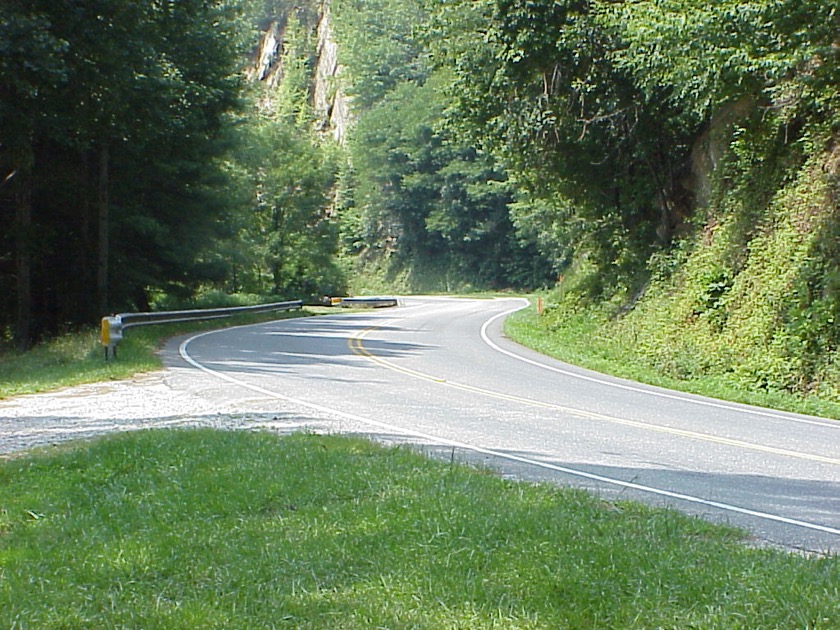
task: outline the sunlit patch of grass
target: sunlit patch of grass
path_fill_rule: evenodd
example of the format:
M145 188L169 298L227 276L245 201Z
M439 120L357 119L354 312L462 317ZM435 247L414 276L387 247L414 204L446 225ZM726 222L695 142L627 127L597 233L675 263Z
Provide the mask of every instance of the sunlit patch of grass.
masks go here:
M262 322L280 318L306 316L312 312L305 310L255 315L244 315L223 319L148 326L129 329L118 347L116 360L106 361L98 330L90 330L64 335L42 343L27 352L20 353L11 351L0 352L0 398L23 394L41 392L74 385L127 378L136 374L161 369L161 360L156 354L165 339L186 332L208 330L220 327Z
M385 449L360 440L302 435L281 438L270 434L197 430L125 434L0 462L0 627L289 628L643 628L655 627L832 628L840 624L840 563L837 558L815 559L741 546L738 532L674 513L627 503L606 503L580 491L512 482L453 463L432 462L404 448Z

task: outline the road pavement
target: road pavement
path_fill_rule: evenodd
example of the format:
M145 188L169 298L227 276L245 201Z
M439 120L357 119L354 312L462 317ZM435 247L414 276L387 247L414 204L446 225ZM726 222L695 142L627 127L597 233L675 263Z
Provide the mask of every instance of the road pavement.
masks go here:
M205 333L175 341L167 347L168 384L174 391L203 400L206 406L250 408L265 414L300 419L293 426L372 436L387 443L411 443L434 455L488 466L509 477L583 487L608 499L631 499L674 508L717 522L733 524L749 531L755 542L819 553L840 553L840 422L716 401L629 382L563 364L514 344L502 334L503 316L525 305L518 299L491 299L405 298L397 308L331 316L287 320Z

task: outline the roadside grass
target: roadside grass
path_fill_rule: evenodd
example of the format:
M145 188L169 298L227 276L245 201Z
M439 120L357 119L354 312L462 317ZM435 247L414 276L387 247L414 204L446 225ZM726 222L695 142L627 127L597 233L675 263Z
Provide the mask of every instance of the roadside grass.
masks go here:
M0 399L16 395L41 392L81 384L128 378L136 374L160 369L162 365L157 353L166 339L185 333L314 314L327 311L319 307L307 307L301 311L243 315L220 319L138 327L129 329L118 347L116 360L106 362L98 331L92 329L64 335L43 343L26 352L0 351Z
M455 463L434 462L406 448L387 448L345 437L199 430L132 432L0 460L0 627L294 628L840 628L840 557L816 558L745 546L739 532L670 511L621 502L605 502L582 491L510 481Z
M540 317L533 306L510 315L504 325L505 334L518 343L565 362L606 374L679 391L735 402L840 420L840 404L814 396L802 397L780 391L771 391L745 387L723 375L709 375L687 379L678 379L667 375L640 361L636 352L620 340L605 334L597 318L586 312L573 314L560 320L553 318L548 323Z

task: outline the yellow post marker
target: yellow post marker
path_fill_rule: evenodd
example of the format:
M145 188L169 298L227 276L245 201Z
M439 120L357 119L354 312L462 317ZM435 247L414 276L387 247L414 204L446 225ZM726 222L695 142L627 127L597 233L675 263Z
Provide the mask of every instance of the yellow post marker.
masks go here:
M116 347L118 342L122 340L122 321L118 315L113 317L103 317L101 321L100 339L102 344L105 349L105 357L107 361L116 356Z
M103 346L108 346L110 343L110 325L108 317L103 317L101 321L100 339Z
M537 304L536 306L538 316L542 316L544 312L544 302L542 297L541 296L537 298Z

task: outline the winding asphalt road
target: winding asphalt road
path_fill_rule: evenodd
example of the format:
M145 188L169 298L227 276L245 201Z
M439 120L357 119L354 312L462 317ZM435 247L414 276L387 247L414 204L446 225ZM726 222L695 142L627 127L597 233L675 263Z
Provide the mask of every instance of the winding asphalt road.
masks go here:
M288 320L205 333L178 342L166 353L174 387L214 400L247 399L329 423L331 431L366 434L387 442L411 442L436 455L483 463L515 478L549 481L586 488L609 499L624 498L670 506L712 520L745 527L758 542L821 553L840 553L840 422L761 409L681 394L600 375L546 358L511 342L501 332L503 316L524 306L522 299L405 298L401 307L354 314Z

